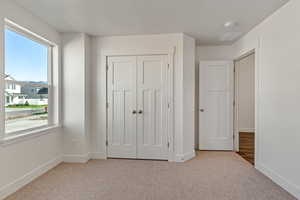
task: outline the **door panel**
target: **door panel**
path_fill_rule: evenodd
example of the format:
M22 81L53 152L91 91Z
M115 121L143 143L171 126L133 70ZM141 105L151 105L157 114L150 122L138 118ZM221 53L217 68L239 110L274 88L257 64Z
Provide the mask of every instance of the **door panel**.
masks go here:
M199 119L200 117L199 126L200 131L199 136L199 146L201 150L233 150L233 80L233 62L200 62L200 96L200 103L199 101L200 108Z
M136 108L136 57L130 57L108 57L108 64L109 66L107 74L107 92L108 110L107 114L108 122L108 157L127 158L136 158L136 119L137 115L132 113Z
M137 61L138 65L137 70L138 78L137 85L138 111L143 112L138 114L138 125L137 138L138 142L137 147L137 157L141 159L168 159L167 130L167 111L168 113L167 100L167 56L138 56Z

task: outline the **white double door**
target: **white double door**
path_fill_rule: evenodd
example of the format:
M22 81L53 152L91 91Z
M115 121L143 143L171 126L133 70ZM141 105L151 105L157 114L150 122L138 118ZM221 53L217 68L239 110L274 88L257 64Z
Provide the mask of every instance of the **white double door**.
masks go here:
M107 94L108 110L107 114L108 124L108 130L107 135L108 143L107 147L108 157L115 158L152 159L168 160L168 154L167 116L168 110L168 56L164 55L152 56L148 56L130 56L108 57L107 86Z

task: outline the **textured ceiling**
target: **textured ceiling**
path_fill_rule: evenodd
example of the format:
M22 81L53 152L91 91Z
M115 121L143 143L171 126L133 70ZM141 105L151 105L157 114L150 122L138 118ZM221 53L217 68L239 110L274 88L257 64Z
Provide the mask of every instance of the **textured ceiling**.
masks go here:
M62 32L84 32L93 35L103 35L101 36L116 35L151 34L162 33L172 33L183 32L197 39L198 44L219 44L230 44L249 31L256 25L279 8L285 4L289 0L37 0L14 0L20 5ZM238 25L229 29L224 28L223 24L228 21L236 21Z

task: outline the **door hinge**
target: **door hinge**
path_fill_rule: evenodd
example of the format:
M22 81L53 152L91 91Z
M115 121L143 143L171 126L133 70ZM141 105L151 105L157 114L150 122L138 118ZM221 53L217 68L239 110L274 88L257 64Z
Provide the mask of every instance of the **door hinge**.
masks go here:
M168 70L170 68L170 64L168 64Z
M108 71L109 67L107 63L106 66L106 71Z
M106 146L108 146L108 140L106 140Z
M233 102L233 106L237 105L236 104L234 100Z
M170 103L168 103L168 110L170 107Z
M107 102L106 104L106 108L109 108L109 103Z
M167 145L169 149L170 147L170 143L168 141Z

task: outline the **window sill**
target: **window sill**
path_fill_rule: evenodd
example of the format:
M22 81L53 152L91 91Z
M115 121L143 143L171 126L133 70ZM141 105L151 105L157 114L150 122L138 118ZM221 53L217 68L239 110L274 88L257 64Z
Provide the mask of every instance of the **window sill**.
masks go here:
M29 131L25 131L21 134L5 137L1 140L0 141L0 146L6 146L21 142L38 137L44 135L50 134L53 132L50 132L60 128L62 127L59 125L51 125L53 126L48 126L39 128L34 130Z

